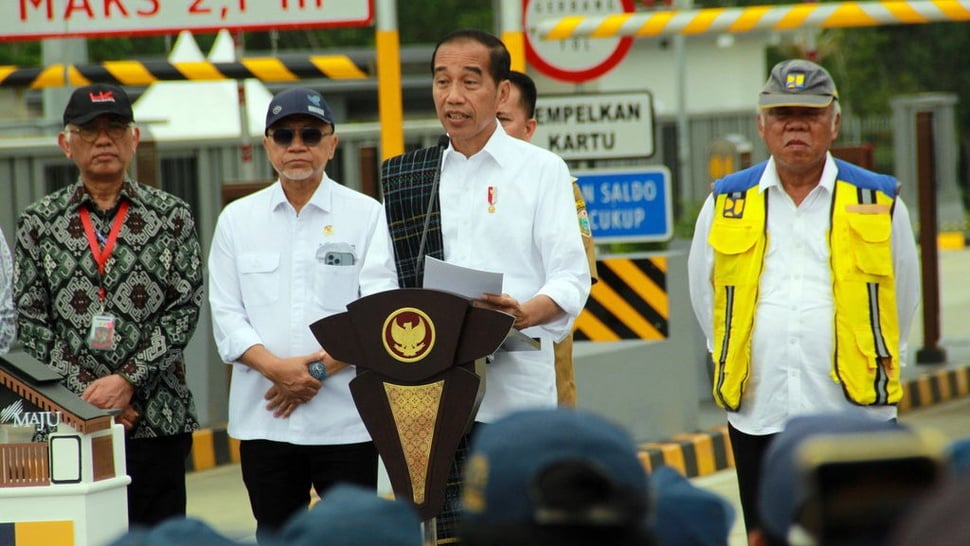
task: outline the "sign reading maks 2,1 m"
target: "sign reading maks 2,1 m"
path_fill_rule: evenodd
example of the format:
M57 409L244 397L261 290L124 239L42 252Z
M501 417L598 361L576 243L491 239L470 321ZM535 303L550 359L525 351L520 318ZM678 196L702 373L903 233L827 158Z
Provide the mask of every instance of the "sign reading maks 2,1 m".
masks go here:
M598 243L666 241L672 237L671 175L665 166L647 166L628 170L603 170L574 172L586 203L586 208L594 240Z
M593 95L552 95L539 97L535 115L538 123L533 143L547 149L568 160L583 160L648 157L654 155L654 124L651 94L646 91L616 93L600 93Z
M55 37L170 34L184 29L196 32L215 31L222 29L255 31L260 30L355 26L368 26L373 18L373 0L185 0L0 0L0 41L27 40Z

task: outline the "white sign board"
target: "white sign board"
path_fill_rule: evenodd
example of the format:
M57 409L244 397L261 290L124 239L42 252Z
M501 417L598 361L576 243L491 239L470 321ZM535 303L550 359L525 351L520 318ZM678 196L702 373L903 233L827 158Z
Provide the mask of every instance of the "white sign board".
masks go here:
M370 25L373 17L372 0L81 0L1 0L0 5L0 41L33 40L43 38L124 35L142 35L176 33L184 29L196 32L215 31L222 29L255 31L260 30Z
M540 96L536 108L537 128L532 143L547 149L568 160L583 160L647 157L654 155L654 119L651 94L646 91L616 93L601 93L593 95L582 95Z

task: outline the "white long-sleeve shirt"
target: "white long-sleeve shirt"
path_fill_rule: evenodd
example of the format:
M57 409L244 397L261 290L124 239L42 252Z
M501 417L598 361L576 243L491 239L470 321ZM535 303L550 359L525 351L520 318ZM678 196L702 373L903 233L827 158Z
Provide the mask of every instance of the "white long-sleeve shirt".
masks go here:
M832 196L838 170L833 159L829 154L819 184L798 207L781 186L773 159L769 160L759 183L760 190L769 192L767 228L770 240L761 277L753 332L751 374L738 412L728 412L728 421L741 432L758 435L780 432L788 418L798 414L845 410L861 411L881 420L896 417L896 406L858 406L847 400L840 385L831 378L834 336L834 307L827 235ZM897 197L892 224L892 243L900 340L900 363L905 362L906 343L919 301L919 264L908 210L902 200ZM713 217L713 197L708 197L697 220L688 263L691 302L711 350L713 337L713 302L711 278L714 256L707 240Z
M326 177L299 215L286 199L279 183L229 204L219 217L209 258L209 291L215 340L222 360L233 365L229 404L229 435L241 439L263 439L300 444L343 444L370 441L347 386L356 373L352 366L328 377L314 399L299 406L289 418L278 418L265 409L264 393L273 385L262 374L236 361L251 346L260 344L279 357L302 355L321 350L308 325L329 315L346 311L346 305L359 296L358 276L370 240L384 213L378 201L343 186ZM332 265L341 260L346 265ZM351 264L346 256L354 256Z
M561 339L571 330L574 319L583 308L590 289L590 274L576 217L570 175L564 162L555 154L508 136L499 125L483 150L469 158L449 147L444 154L439 194L445 260L456 265L504 274L503 291L522 303L540 294L547 295L566 312L550 323L525 329L524 334L542 339L542 350L538 352L499 352L487 369L486 392L476 420L488 423L516 409L531 407L553 407L557 402L552 342ZM364 294L397 286L392 246L387 236L372 245L361 281Z

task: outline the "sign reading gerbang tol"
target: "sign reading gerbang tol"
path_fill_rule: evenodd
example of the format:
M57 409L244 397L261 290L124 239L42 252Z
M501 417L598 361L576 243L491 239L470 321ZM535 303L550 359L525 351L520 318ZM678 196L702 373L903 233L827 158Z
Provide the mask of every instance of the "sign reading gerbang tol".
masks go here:
M367 26L373 19L373 0L77 0L3 0L0 4L0 41L34 40L43 38L165 34L176 33L184 29L196 32L213 32L221 29L254 31L259 30L349 26Z

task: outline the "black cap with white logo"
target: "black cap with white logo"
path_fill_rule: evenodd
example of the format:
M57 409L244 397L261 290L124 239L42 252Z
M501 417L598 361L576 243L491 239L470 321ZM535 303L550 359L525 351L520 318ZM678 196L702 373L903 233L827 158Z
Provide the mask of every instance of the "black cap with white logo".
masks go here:
M78 88L73 92L64 111L63 118L63 124L83 125L102 115L113 115L123 119L127 122L133 122L133 113L130 100L126 92L120 87L109 84L96 84Z

